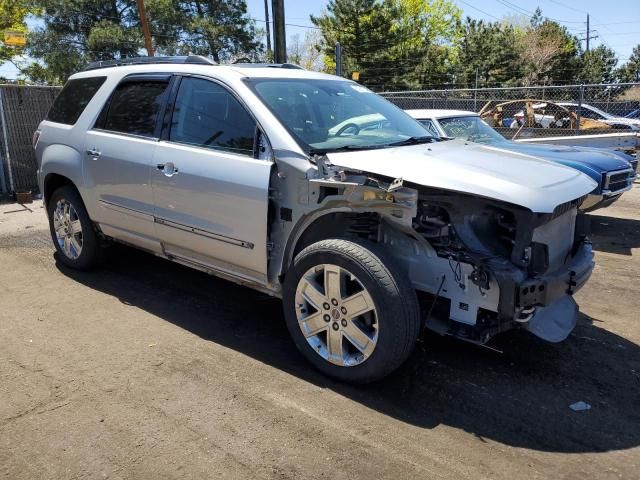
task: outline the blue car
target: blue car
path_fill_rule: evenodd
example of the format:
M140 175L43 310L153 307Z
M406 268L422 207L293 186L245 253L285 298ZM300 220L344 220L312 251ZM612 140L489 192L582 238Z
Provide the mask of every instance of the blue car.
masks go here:
M438 137L463 138L474 142L493 145L499 148L534 156L559 163L576 169L588 175L598 183L598 187L590 193L581 206L582 211L590 211L608 206L617 200L626 191L631 189L636 175L638 160L623 152L590 147L578 147L555 145L517 143L506 139L481 119L477 113L453 110L407 110L408 114L422 123L430 133Z

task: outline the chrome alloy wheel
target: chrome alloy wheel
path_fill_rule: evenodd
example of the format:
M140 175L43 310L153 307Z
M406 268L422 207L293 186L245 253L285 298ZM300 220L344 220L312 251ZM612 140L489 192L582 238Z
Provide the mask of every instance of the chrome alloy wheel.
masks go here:
M341 366L355 366L365 361L373 353L378 339L379 327L376 308L370 294L360 281L350 272L344 268L330 264L322 264L309 269L301 278L296 289L295 305L298 324L305 338L315 352L330 363Z
M64 199L60 199L57 203L53 215L53 223L57 241L61 249L65 256L72 260L76 260L81 255L83 244L83 235L81 223L78 215L75 209L71 203Z

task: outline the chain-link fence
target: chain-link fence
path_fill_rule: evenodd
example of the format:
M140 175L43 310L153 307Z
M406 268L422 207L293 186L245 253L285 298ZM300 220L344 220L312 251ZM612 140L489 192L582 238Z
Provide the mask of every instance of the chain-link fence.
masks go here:
M640 83L627 83L623 84L612 84L469 89L431 90L393 92L379 93L403 109L447 109L479 112L486 121L508 138L512 138L516 132L520 136L552 136L630 131L639 128L633 124L640 121Z
M548 136L620 132L631 131L638 128L631 119L640 119L640 83L558 86L405 91L380 93L403 109L452 109L480 112L490 124L509 139L516 134L520 136ZM60 87L0 85L0 193L5 195L25 191L37 192L36 164L32 145L32 135L40 121L44 118Z
M41 120L45 117L49 108L61 87L20 86L16 85L0 85L0 194L8 195L16 192L37 191L36 163L32 143L32 136Z

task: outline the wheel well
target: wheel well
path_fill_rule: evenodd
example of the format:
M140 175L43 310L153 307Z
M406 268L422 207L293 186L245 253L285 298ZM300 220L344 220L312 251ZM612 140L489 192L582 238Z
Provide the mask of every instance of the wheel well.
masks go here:
M70 185L78 190L73 183L69 178L59 174L51 173L46 176L44 182L44 190L43 194L45 207L47 205L52 194L59 188L65 185Z
M297 241L290 257L290 261L301 251L306 247L321 240L332 238L352 238L357 237L376 241L380 219L379 215L372 213L335 212L322 216L311 223L300 236Z

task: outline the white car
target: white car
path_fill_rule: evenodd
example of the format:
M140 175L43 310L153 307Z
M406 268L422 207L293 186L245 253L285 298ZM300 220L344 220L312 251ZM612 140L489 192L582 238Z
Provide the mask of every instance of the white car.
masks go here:
M616 116L590 105L586 104L582 104L580 111L581 118L584 118L598 121L608 125L613 129L640 130L640 120L626 117ZM535 121L543 128L566 128L569 124L568 118L562 118L558 119L557 116L540 113L534 113ZM514 120L508 127L516 129L521 126L525 118L525 113L521 110L514 114ZM577 113L579 108L579 104L570 102L557 102L556 105L563 107L572 112ZM535 112L546 107L546 102L532 105Z
M621 129L640 130L640 120L618 116L611 114L593 106L586 104L581 105L580 113L581 117L599 121L604 123L616 129ZM566 102L558 102L557 104L564 107L573 112L577 112L580 105L576 103Z

